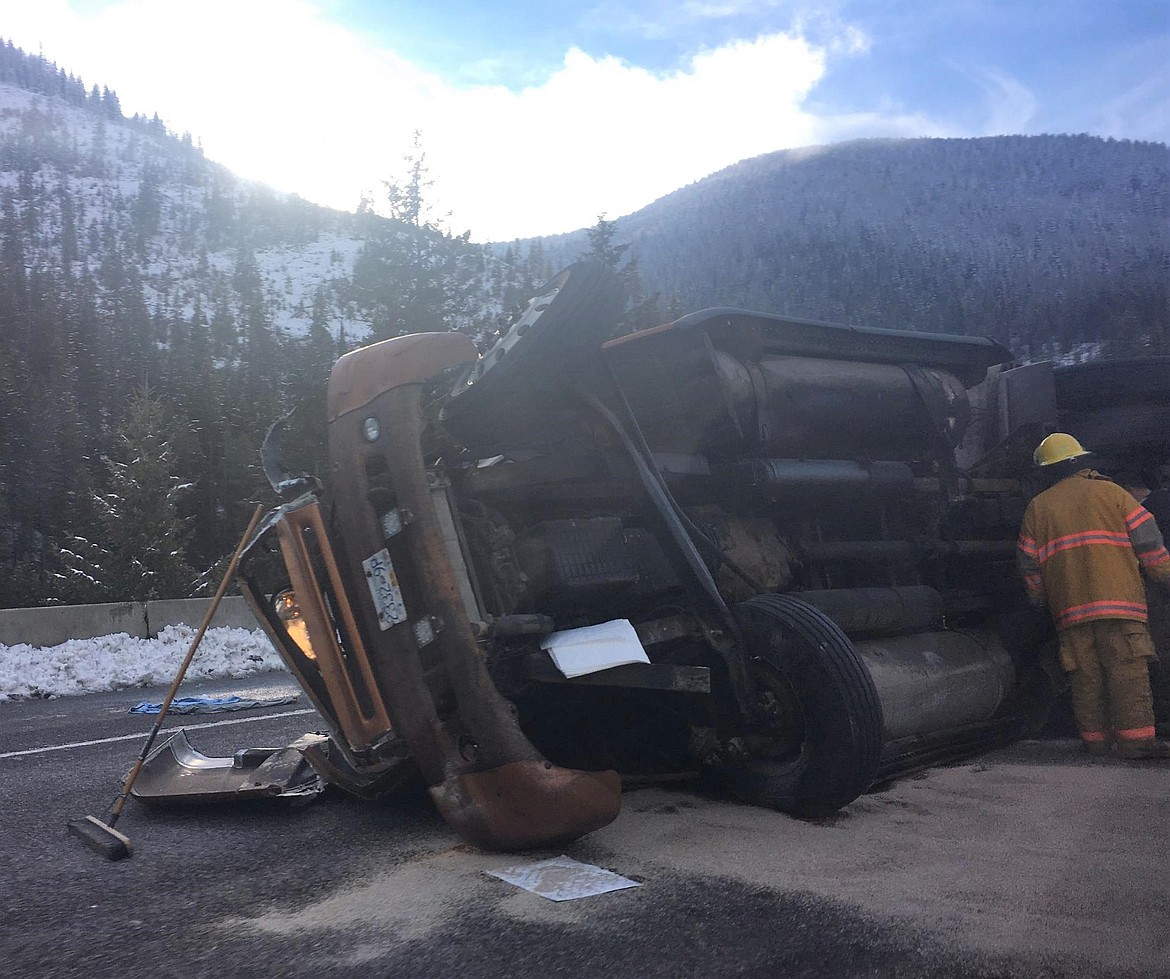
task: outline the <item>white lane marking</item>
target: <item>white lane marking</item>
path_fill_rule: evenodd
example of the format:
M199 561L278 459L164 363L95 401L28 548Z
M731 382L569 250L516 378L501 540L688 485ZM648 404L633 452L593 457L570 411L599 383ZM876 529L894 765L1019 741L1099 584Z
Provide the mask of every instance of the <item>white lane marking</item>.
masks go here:
M0 759L3 759L105 744L131 740L142 740L147 736L142 733L124 735L95 740L62 744L22 750L0 753ZM159 734L174 733L180 730L194 730L232 725L316 713L315 709L309 708L273 714L243 718L238 718L192 725L182 725L161 730Z

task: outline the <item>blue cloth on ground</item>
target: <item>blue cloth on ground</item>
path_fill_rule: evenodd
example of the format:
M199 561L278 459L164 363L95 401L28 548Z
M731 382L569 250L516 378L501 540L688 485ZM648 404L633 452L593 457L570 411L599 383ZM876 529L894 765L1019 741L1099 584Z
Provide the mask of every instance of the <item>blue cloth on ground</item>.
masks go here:
M174 699L167 713L188 714L226 712L261 707L267 707L297 702L296 694L281 697L266 699L247 699L236 696L220 697L187 697ZM161 712L162 703L141 702L129 709L130 714L157 714Z

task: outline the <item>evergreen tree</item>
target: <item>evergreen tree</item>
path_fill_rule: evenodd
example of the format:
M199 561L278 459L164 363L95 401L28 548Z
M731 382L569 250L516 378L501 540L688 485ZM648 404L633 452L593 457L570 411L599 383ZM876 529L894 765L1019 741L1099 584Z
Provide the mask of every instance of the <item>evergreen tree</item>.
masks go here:
M59 563L54 575L60 593L68 604L99 604L122 599L107 569L113 565L110 548L102 540L102 520L97 504L97 498L87 480L79 489L78 496L70 515L75 529L65 534L58 549ZM29 604L36 605L45 603L44 593L31 597Z
M222 357L230 356L236 345L238 337L235 319L226 301L221 301L216 304L210 325L210 335L213 353L217 356Z
M463 329L473 333L475 326L469 306L480 256L469 243L470 232L453 236L436 217L428 195L432 185L420 136L416 131L412 150L404 159L406 172L400 180L384 182L391 221L379 222L368 208L362 213L369 236L354 268L352 295L355 305L370 318L379 339L410 333Z
M79 248L75 213L72 199L63 185L59 192L59 208L61 224L61 263L66 272L72 271L73 265L79 260Z
M105 460L107 487L94 495L93 502L102 537L84 557L97 558L101 564L76 570L89 576L108 596L106 600L142 600L184 597L190 593L194 576L185 554L190 528L180 509L192 486L177 475L166 410L151 390L143 388L133 392L125 418L114 434L114 443Z
M101 97L101 102L103 110L108 117L115 120L122 120L123 116L120 104L120 100L115 92L107 87L103 87Z
M618 333L629 333L656 325L662 321L660 310L660 296L656 294L645 298L637 257L625 258L629 244L614 242L617 231L616 222L607 220L601 213L595 225L586 231L589 247L582 257L596 258L614 270L625 287L627 298L627 308L618 327Z
M146 239L158 232L161 216L160 175L156 167L146 166L142 170L137 198L134 202L132 216L138 254L144 254Z
M597 223L585 231L590 246L583 256L596 258L615 271L620 271L623 264L623 258L630 245L623 243L619 244L614 241L617 230L616 222L607 220L604 213L598 215Z
M542 240L538 238L530 241L524 266L528 281L536 285L542 284L552 277L554 270L545 254L544 246Z
M318 287L314 295L307 346L309 371L317 378L327 377L340 352L330 329L330 321L333 305L333 299L328 288L324 285Z

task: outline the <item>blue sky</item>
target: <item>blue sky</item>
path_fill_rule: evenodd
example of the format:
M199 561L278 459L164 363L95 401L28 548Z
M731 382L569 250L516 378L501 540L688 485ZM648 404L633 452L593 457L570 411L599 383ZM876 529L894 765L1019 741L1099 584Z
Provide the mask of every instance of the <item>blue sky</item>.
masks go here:
M202 0L197 5L156 0L0 0L0 35L118 93L126 111L158 112L174 130L193 132L210 156L241 174L329 205L352 210L363 193L380 201L382 180L398 175L413 129L421 130L440 208L456 231L470 229L476 241L553 233L591 224L599 213L619 217L733 162L768 151L865 137L956 136L1065 132L1170 142L1170 0L868 0L639 0L635 2L440 0Z
M845 29L858 30L868 39L865 52L838 59L810 96L825 113L879 112L892 106L925 112L974 127L984 123L988 98L1032 100L1032 116L1023 121L1029 132L1086 132L1170 142L1170 0L915 0L807 3L788 0L703 0L625 3L561 2L480 3L464 0L442 3L442 29L436 29L435 5L415 2L382 3L340 0L331 7L340 23L375 33L406 57L460 84L495 83L517 88L543 83L560 65L566 50L574 46L595 57L611 55L660 73L683 68L693 54L734 41L789 30L797 23L809 38L828 45Z

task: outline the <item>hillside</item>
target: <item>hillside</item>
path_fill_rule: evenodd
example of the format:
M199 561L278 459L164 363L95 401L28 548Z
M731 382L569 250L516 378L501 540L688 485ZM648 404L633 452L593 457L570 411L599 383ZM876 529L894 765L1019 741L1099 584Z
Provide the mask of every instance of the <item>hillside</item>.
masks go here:
M79 602L188 592L231 545L247 519L247 500L268 498L256 453L268 425L302 400L313 404L302 416L316 421L328 370L339 355L358 343L414 330L456 328L478 336L490 331L549 272L543 264L505 263L431 223L419 212L392 217L332 211L238 178L206 158L191 136L169 133L158 118L124 117L115 92L86 85L44 59L0 45L0 607L64 599ZM320 467L320 430L305 432L306 465Z
M1009 345L1022 357L1058 356L1085 344L1114 356L1145 351L1170 352L1170 151L1165 145L1108 140L1082 135L965 139L867 140L814 149L779 152L744 161L667 196L616 222L642 275L646 292L676 298L682 309L729 305L849 324L993 336ZM554 265L583 249L581 232L542 241Z

